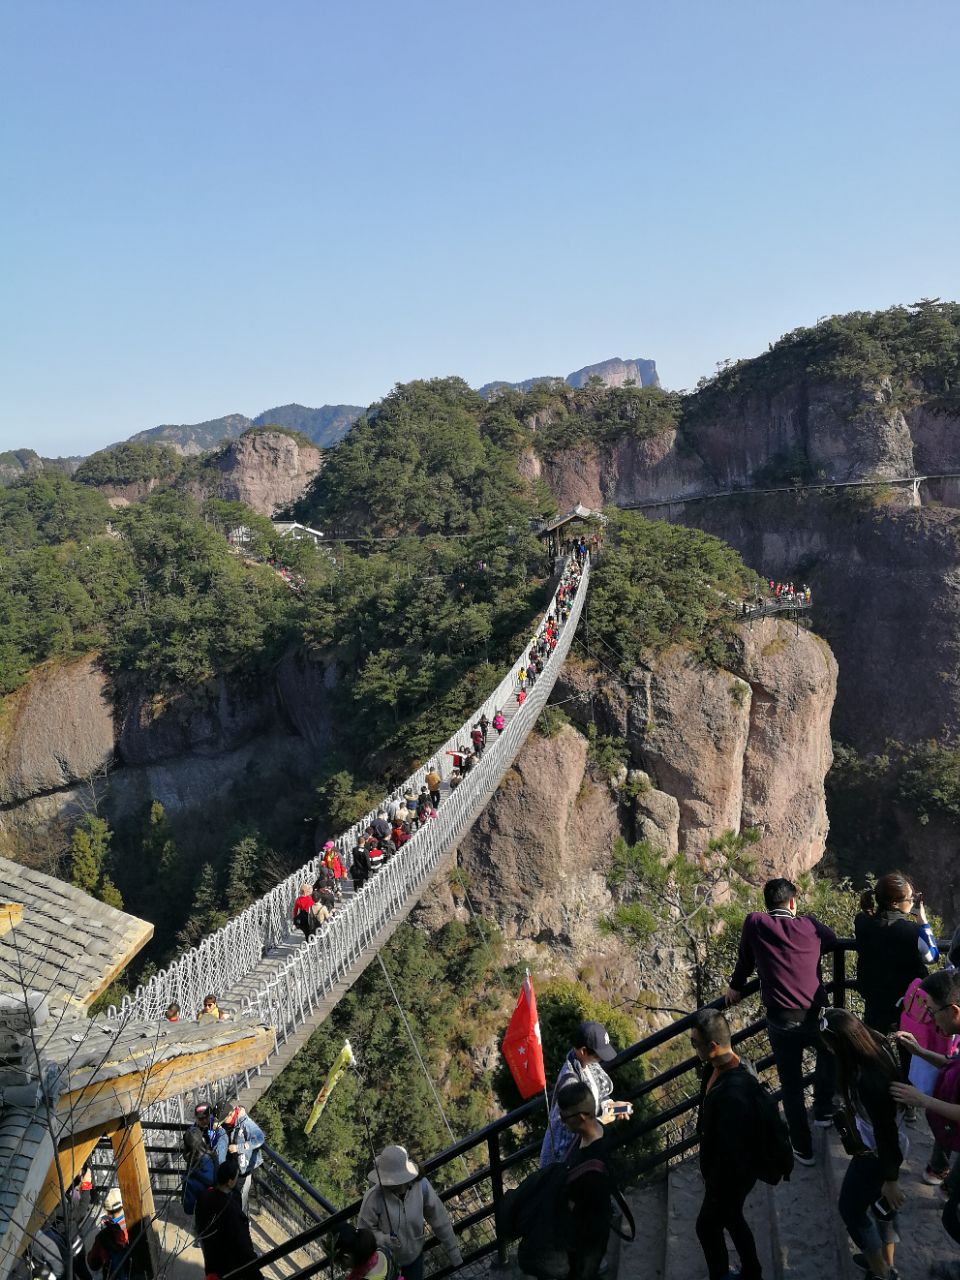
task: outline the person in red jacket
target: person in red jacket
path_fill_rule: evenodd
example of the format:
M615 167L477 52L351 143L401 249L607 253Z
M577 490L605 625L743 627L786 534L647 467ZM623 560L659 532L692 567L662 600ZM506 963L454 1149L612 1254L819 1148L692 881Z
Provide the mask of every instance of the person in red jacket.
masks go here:
M327 841L323 848L323 854L321 862L322 867L332 873L333 877L338 881L346 877L346 871L337 849L333 841Z

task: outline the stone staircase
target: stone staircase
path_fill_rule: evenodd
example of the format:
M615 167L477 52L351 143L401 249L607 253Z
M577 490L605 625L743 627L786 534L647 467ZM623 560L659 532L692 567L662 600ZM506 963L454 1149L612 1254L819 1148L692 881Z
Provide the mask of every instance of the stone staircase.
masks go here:
M864 1273L852 1263L853 1248L835 1208L848 1159L834 1130L815 1130L815 1167L797 1167L790 1181L774 1188L759 1183L748 1199L745 1212L756 1239L765 1277L775 1280L863 1280ZM672 1168L665 1182L626 1193L637 1223L637 1240L619 1245L617 1261L608 1257L608 1280L706 1280L706 1267L693 1229L703 1191L695 1157ZM940 1218L944 1201L940 1191L921 1182L933 1140L922 1118L908 1129L911 1147L900 1177L908 1198L900 1217L901 1244L897 1248L896 1265L902 1280L929 1280L934 1263L945 1260L960 1264L960 1252L942 1229ZM731 1267L738 1264L731 1249Z

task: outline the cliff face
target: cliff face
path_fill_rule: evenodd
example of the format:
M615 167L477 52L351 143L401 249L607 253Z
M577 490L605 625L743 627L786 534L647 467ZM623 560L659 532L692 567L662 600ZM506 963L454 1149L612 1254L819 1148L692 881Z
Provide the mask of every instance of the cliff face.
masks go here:
M112 762L114 749L114 719L108 680L91 657L60 665L50 664L37 670L30 681L0 703L0 807L56 791L101 773Z
M204 478L204 489L222 499L243 502L262 515L272 516L298 499L322 466L322 453L320 449L306 444L287 434L267 430L246 435L228 445L223 452L210 463Z
M717 488L723 490L760 482L756 474L766 468L779 469L787 459L802 462L811 478L831 482L898 477L913 474L913 439L904 413L893 403L890 385L884 382L875 387L804 380L772 394L750 393L725 401L718 413L705 414L690 433L692 443Z
M749 563L775 577L792 576L798 564L814 587L814 620L837 654L840 675L833 734L863 751L881 749L888 738L906 743L958 733L960 721L960 511L943 507L915 508L909 491L892 493L754 496L695 506L675 514L686 523L694 523L734 545Z
M731 670L704 667L683 649L671 650L643 671L635 687L627 691L590 665L567 661L555 696L574 717L596 715L599 731L622 738L634 769L628 789L609 783L588 764L588 740L569 725L551 739L533 735L458 851L473 909L496 920L520 956L575 977L587 972L609 994L637 996L638 973L628 950L597 927L615 904L606 880L613 840L620 834L630 842L643 838L668 853L699 854L713 837L754 825L762 836L755 848L758 876L794 875L815 865L822 856L827 828L823 781L831 760L829 725L838 669L827 645L813 635L772 619L742 628ZM460 910L456 878L431 890L424 909L433 922Z
M677 433L671 430L657 436L641 440L626 436L610 444L599 445L588 444L542 459L533 448L526 449L520 461L521 473L528 479L543 479L557 500L560 511L580 503L595 510L609 504L625 506L689 495L698 495L715 487L700 459L681 454L677 447Z
M732 398L688 430L683 448L673 432L640 442L628 438L600 447L583 446L541 461L530 450L524 460L526 474L543 478L564 510L579 501L590 507L681 500L649 514L700 527L732 544L752 567L773 578L801 578L815 587L815 623L834 649L841 670L833 732L863 750L880 748L888 737L905 742L960 732L960 680L957 676L960 612L960 479L935 475L960 469L960 420L922 403L903 410L891 401L889 386L863 387L805 381L769 397L753 393ZM837 484L934 474L932 479L888 489L735 495L711 501L713 493L784 482L777 473L789 463L824 482Z
M54 827L101 801L117 816L157 797L171 813L198 807L252 770L296 773L308 765L314 751L330 748L334 731L330 702L337 671L292 652L268 675L258 682L218 679L202 689L158 698L135 694L116 710L107 678L93 659L39 669L30 682L0 704L0 846L8 856L25 856L34 845L50 847Z
M922 404L904 410L893 402L889 383L874 387L806 381L766 395L754 392L724 401L714 413L702 408L698 420L686 426L683 440L672 430L642 441L627 436L603 445L584 444L541 460L530 448L522 458L525 475L544 478L563 509L579 501L593 507L606 503L623 506L722 493L735 489L776 487L792 483L799 472L815 483L852 483L960 471L960 420ZM924 490L929 498L945 501L931 484Z

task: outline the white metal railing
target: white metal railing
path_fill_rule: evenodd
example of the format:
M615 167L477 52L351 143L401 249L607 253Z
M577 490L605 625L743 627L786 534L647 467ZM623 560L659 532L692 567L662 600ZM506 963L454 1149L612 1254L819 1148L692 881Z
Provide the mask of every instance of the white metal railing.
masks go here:
M275 1029L280 1044L314 1012L316 1003L340 983L395 915L418 897L446 851L458 842L494 792L544 706L572 642L585 600L590 567L588 556L570 606L570 615L526 700L459 785L446 796L434 819L421 826L390 860L356 894L350 896L309 944L299 946L279 968L271 964L259 984L256 975L269 948L284 942L292 934L291 905L302 883L315 881L322 861L320 853L231 921L124 998L119 1008L111 1007L104 1016L115 1019L158 1020L172 1001L177 1001L186 1016L199 1007L206 992L226 995L240 983L256 989L242 999L241 1010ZM491 720L496 710L510 704L517 690L517 673L527 660L530 641L493 692L437 751L390 795L397 797L412 789L416 795L432 762L441 774L450 772L446 754L468 740L469 731L484 712ZM346 866L359 836L364 834L386 800L334 841ZM556 593L534 633L538 637L557 608ZM578 572L574 560L567 560L560 586L568 585Z

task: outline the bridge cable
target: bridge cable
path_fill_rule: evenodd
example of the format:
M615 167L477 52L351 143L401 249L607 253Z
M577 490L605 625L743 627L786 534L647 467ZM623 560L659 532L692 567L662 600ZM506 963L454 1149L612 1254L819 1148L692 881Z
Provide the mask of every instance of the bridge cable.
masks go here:
M456 1144L457 1140L449 1123L436 1087L421 1053L414 1034L389 975L380 952L378 952L376 958L398 1010L409 1040L423 1072L452 1145ZM468 1177L471 1171L465 1158L462 1154L459 1158ZM478 1207L484 1207L478 1190L475 1185L472 1189L477 1198Z

